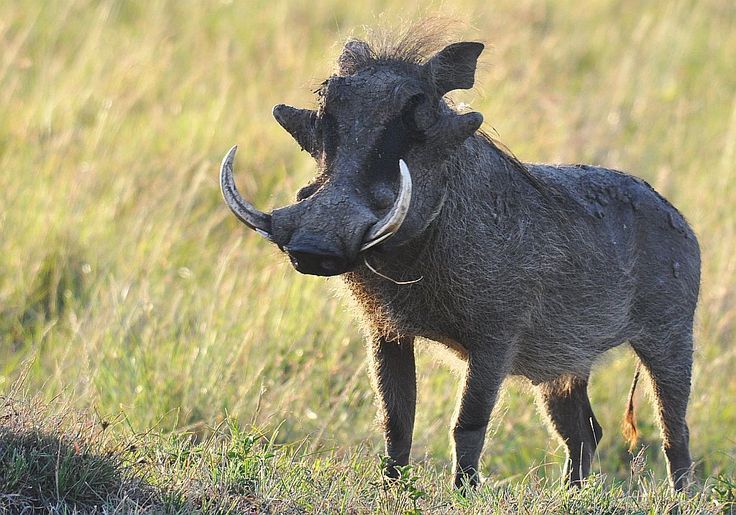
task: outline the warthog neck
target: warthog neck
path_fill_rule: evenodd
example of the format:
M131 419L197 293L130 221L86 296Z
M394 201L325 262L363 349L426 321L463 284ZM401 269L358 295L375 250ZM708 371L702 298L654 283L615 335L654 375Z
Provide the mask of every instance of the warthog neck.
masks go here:
M370 323L389 333L424 335L431 334L455 338L469 327L470 320L482 306L476 301L479 291L488 300L491 290L497 287L517 289L529 278L515 278L517 274L508 272L507 268L518 268L504 254L510 246L525 244L519 240L529 225L531 213L539 209L535 204L543 198L524 175L522 165L503 153L484 136L476 136L469 139L453 157L436 173L447 173L447 182L441 207L423 232L399 246L387 246L383 249L368 253L356 270L344 276L348 286L363 308Z

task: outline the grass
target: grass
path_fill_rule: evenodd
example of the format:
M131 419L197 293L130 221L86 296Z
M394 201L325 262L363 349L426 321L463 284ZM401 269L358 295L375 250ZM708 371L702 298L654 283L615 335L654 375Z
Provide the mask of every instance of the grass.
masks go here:
M164 432L153 430L143 434L133 434L122 419L111 424L57 405L47 405L37 399L19 402L3 397L0 427L0 510L13 512L100 513L404 513L564 513L569 514L666 513L678 508L682 514L729 513L735 508L736 484L720 477L706 481L693 496L673 495L665 484L653 480L649 474L638 475L626 481L609 481L597 474L581 489L568 490L533 469L517 482L487 482L478 490L462 497L441 479L445 473L425 461L403 468L398 480L386 481L380 473L381 460L362 447L347 455L332 450L310 451L307 440L278 445L278 431L268 435L254 428L241 428L235 419L227 418L202 439L190 432Z
M699 236L703 252L703 282L697 322L695 379L689 414L693 454L706 503L733 495L736 413L736 228L734 169L736 148L736 10L729 0L653 2L591 0L582 10L573 2L456 1L451 10L438 2L422 8L378 0L353 5L335 0L316 0L307 8L291 2L137 2L72 0L55 3L32 0L0 3L0 390L20 402L55 404L126 424L111 424L96 452L156 431L149 453L179 440L190 455L207 456L206 442L223 441L222 427L257 427L277 451L260 469L276 486L255 490L251 501L262 508L268 499L290 500L289 477L313 500L294 509L385 510L394 493L379 501L375 458L381 448L361 339L350 305L333 294L340 282L301 276L273 249L242 229L221 202L217 182L218 161L232 144L239 143L239 187L263 209L285 204L314 171L314 164L271 119L270 106L280 102L310 106L310 90L330 73L341 41L364 25L391 26L441 11L468 21L458 36L489 42L474 90L455 97L474 106L520 159L529 161L592 162L631 171L649 181L685 213ZM618 349L593 374L590 398L606 433L596 460L597 479L579 495L556 490L562 451L543 426L523 383L510 380L494 419L481 466L496 483L475 500L459 502L448 490L448 427L457 389L454 374L422 349L414 454L420 507L428 512L498 505L499 509L544 509L532 496L557 504L600 494L601 503L623 498L620 510L648 512L662 506L664 470L658 431L644 395L637 399L647 475L642 488L629 488L631 457L617 431L635 361L628 349ZM157 488L160 496L183 488L161 485L163 473L148 486L125 483L149 474L129 465L130 453L121 452L119 462L88 462L99 470L100 490ZM45 433L27 433L57 457L73 451L53 444L57 429L37 418ZM182 503L197 507L196 495L182 494ZM15 482L2 495L26 492Z

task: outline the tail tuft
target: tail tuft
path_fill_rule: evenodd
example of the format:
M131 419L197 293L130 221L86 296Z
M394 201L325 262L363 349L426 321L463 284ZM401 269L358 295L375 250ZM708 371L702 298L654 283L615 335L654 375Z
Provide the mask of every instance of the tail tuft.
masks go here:
M641 361L638 362L629 394L626 408L622 425L622 432L626 440L629 444L629 452L633 451L636 446L638 438L638 433L635 422L634 403L634 396L641 370Z

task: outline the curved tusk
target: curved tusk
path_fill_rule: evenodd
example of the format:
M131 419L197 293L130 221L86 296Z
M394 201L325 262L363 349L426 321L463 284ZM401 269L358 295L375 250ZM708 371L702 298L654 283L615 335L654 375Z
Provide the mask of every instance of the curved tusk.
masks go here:
M398 194L395 202L390 211L369 230L360 251L364 251L384 241L394 235L400 228L408 212L410 205L412 193L412 179L408 168L403 159L399 159L400 181L400 185Z
M220 183L222 195L227 205L237 218L244 224L272 242L271 229L271 216L258 210L245 200L238 191L233 178L233 165L234 157L237 151L237 145L235 145L228 152L222 161L220 171Z

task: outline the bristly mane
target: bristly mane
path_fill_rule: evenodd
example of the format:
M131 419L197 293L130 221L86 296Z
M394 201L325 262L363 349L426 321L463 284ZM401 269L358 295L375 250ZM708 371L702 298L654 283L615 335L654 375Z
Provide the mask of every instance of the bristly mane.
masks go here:
M364 39L368 44L370 51L368 55L355 55L356 71L371 64L383 62L394 62L418 65L424 64L432 55L443 48L452 38L451 33L454 22L446 18L430 18L414 23L395 32L389 29L365 28L366 35Z
M484 131L480 129L476 134L494 148L502 158L503 158L516 170L523 174L526 180L541 194L546 197L549 197L550 193L555 193L548 185L542 182L530 172L528 168L515 156L507 146Z

